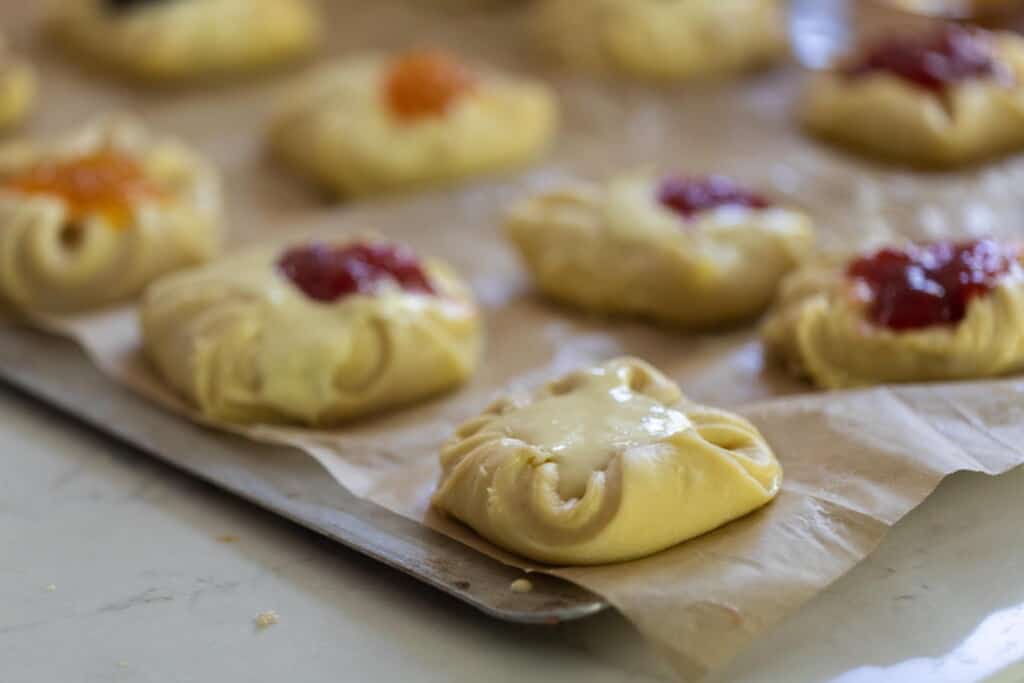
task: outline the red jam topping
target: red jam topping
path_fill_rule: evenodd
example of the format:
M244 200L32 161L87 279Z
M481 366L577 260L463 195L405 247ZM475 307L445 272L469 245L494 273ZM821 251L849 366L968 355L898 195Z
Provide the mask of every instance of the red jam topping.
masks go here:
M848 76L857 77L874 72L888 72L924 89L935 92L941 92L950 84L969 79L992 77L1002 77L1006 75L994 56L991 43L986 32L951 24L937 32L923 37L890 39L871 48L858 62L847 68L845 72Z
M74 159L42 162L3 181L5 187L28 195L51 195L63 199L68 208L70 221L74 221L90 214L103 213L115 227L127 226L133 208L138 201L162 199L163 191L148 179L144 168L133 158L111 149L102 149Z
M896 330L918 329L935 325L955 324L964 318L969 301L990 291L999 277L1018 267L1019 250L990 240L979 240L965 243L939 242L912 246L905 250L887 248L855 260L848 266L847 275L865 283L870 293L868 316L876 324Z
M690 218L698 213L724 206L735 206L762 209L771 206L771 202L764 197L741 187L727 177L714 175L702 178L682 178L676 177L665 179L658 190L657 198L660 203L685 218Z
M430 294L436 293L422 266L414 254L405 247L387 243L357 243L343 245L311 244L293 248L285 252L276 263L280 271L308 296L316 301L331 302L353 294L372 294L378 291L381 281L391 281L406 291Z
M385 91L387 101L393 113L401 119L412 120L443 115L456 100L474 87L475 79L472 73L455 58L442 52L430 51L410 52L397 59L386 76Z

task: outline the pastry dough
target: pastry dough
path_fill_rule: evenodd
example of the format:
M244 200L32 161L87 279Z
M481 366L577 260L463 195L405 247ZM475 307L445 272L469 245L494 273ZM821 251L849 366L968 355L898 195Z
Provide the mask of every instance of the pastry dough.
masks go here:
M725 324L757 314L769 304L778 281L812 247L814 236L809 218L793 209L724 206L684 219L658 202L658 180L650 174L622 176L603 186L581 185L536 196L510 211L505 231L517 247L540 289L551 297L593 312L643 315L671 325L694 328Z
M809 131L825 139L883 159L915 166L937 168L955 166L1024 148L1024 38L1010 33L983 34L989 36L995 60L1006 75L1005 80L988 77L972 78L948 84L940 93L929 91L890 73L879 71L851 77L839 71L824 72L811 78L801 104L802 120Z
M236 423L293 422L323 426L421 399L462 383L476 368L481 345L481 323L471 292L445 264L429 260L422 266L437 295L405 291L383 280L377 292L352 294L332 302L314 300L283 274L279 265L280 249L258 248L159 280L147 291L140 310L146 353L167 382L211 420Z
M288 97L271 133L271 144L278 155L293 167L342 195L361 195L419 185L439 183L526 163L542 153L555 133L557 119L556 98L547 86L539 82L489 73L472 75L475 81L440 114L406 118L395 113L387 98L388 77L406 60L417 60L416 54L389 58L370 56L343 61L313 73ZM425 56L425 60L451 61L451 57Z
M34 73L30 66L10 55L6 47L5 41L0 36L0 129L8 128L18 123L23 119L33 102L36 90L36 81Z
M1017 0L965 0L963 4L967 5L967 9L972 13L982 16L997 16L1001 14L1006 14L1017 9Z
M466 523L495 544L537 561L555 564L594 564L621 561L644 556L704 533L765 505L778 493L783 472L766 441L750 423L734 414L693 404L683 397L677 385L642 360L621 358L587 370L574 372L541 388L531 396L499 399L479 416L464 423L441 450L443 473L433 500L435 506Z
M787 277L781 285L778 301L762 327L762 336L768 355L824 388L839 389L885 383L966 379L996 376L1024 370L1024 280L1018 267L1000 278L990 292L969 300L964 318L954 325L935 325L916 329L896 330L874 324L866 316L866 304L856 282L845 275L850 257L832 255L812 262Z
M65 0L54 4L49 23L52 30L67 48L107 68L150 81L175 81L219 76L234 72L253 71L292 59L310 52L319 40L319 18L307 0Z
M543 0L538 9L539 32L545 47L564 63L593 70L618 71L645 78L670 79L709 78L766 65L779 60L787 49L784 5L778 0Z
M20 141L0 146L0 307L39 312L72 312L106 305L129 298L161 274L208 259L220 247L222 229L221 192L218 173L198 155L175 141L155 137L137 124L124 120L112 120L88 126L77 133L46 142ZM84 197L79 205L65 192L136 192L121 203L108 201L109 205ZM62 178L74 187L48 188L54 178ZM106 187L114 181L127 183L127 188ZM140 184L152 191L137 194Z

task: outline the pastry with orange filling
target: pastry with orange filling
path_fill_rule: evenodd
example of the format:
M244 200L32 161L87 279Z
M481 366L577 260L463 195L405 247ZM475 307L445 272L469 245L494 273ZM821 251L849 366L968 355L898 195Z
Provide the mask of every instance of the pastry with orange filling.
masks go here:
M221 203L219 175L200 156L175 141L155 137L139 126L124 120L92 125L75 134L49 142L18 141L0 147L0 307L31 312L75 312L114 303L131 297L158 275L204 261L215 253L221 241Z
M280 158L299 171L340 194L352 196L446 182L527 163L542 153L554 135L557 119L555 95L543 83L471 67L454 56L438 51L416 51L394 56L371 56L342 61L311 74L289 95L271 130L271 145Z

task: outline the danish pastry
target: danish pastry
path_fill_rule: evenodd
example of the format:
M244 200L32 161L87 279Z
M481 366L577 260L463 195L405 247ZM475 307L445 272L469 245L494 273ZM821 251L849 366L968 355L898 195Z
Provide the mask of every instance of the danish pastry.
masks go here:
M221 188L218 173L203 158L176 141L156 137L139 125L125 120L113 120L88 126L79 132L47 142L23 141L0 145L0 306L31 312L69 313L111 304L134 296L158 275L209 259L220 247L222 232Z
M787 49L784 3L774 0L543 0L538 7L537 20L542 41L549 52L569 65L594 70L619 72L645 78L668 80L718 77L767 65L780 59Z
M753 316L768 306L778 281L811 249L815 237L809 218L797 210L782 207L724 177L656 177L647 173L619 177L604 185L582 184L533 197L511 210L505 227L540 289L552 298L596 313L638 315L685 328L699 328L725 324Z
M648 555L711 530L767 504L779 491L783 472L770 447L752 424L728 412L693 404L683 397L678 386L651 366L636 359L622 358L554 380L530 395L498 399L480 415L463 424L441 450L442 473L433 504L468 525L495 544L537 561L555 564L594 564L622 561Z
M481 344L481 323L471 292L445 264L431 260L422 261L406 248L374 237L331 243L301 244L287 249L259 248L169 276L150 286L140 307L145 351L168 384L182 394L208 419L236 423L269 422L324 426L421 399L459 384L475 370Z
M436 52L415 52L392 57L365 57L338 63L313 74L290 95L271 132L271 146L284 161L321 184L343 195L358 195L456 180L485 172L522 165L540 155L554 135L557 117L556 99L547 86L539 82L471 69L450 55Z
M0 38L0 129L8 128L20 122L25 116L32 104L36 90L36 79L33 71L30 66L10 54L1 36Z
M54 4L48 24L58 39L69 49L104 67L148 81L157 82L199 79L262 69L309 53L318 41L320 32L319 18L308 0L67 0Z
M824 388L842 388L884 383L984 378L1024 370L1024 281L1020 246L991 240L965 242L940 242L894 247L852 257L835 257L811 263L789 276L781 286L779 299L761 331L769 354Z
M1024 148L1024 37L950 25L930 35L893 38L870 47L835 70L812 77L802 103L802 118L809 131L825 139L879 158L912 166L940 168L960 165Z

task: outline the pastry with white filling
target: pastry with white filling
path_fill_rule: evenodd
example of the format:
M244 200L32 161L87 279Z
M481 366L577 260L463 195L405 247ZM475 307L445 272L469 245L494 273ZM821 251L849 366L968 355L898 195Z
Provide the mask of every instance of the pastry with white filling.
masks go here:
M677 385L651 366L637 359L621 358L556 379L531 394L503 397L461 426L441 450L442 475L433 499L434 506L467 524L496 545L539 562L566 565L611 563L646 556L711 530L769 503L779 491L783 472L769 445L753 425L734 414L689 402Z

